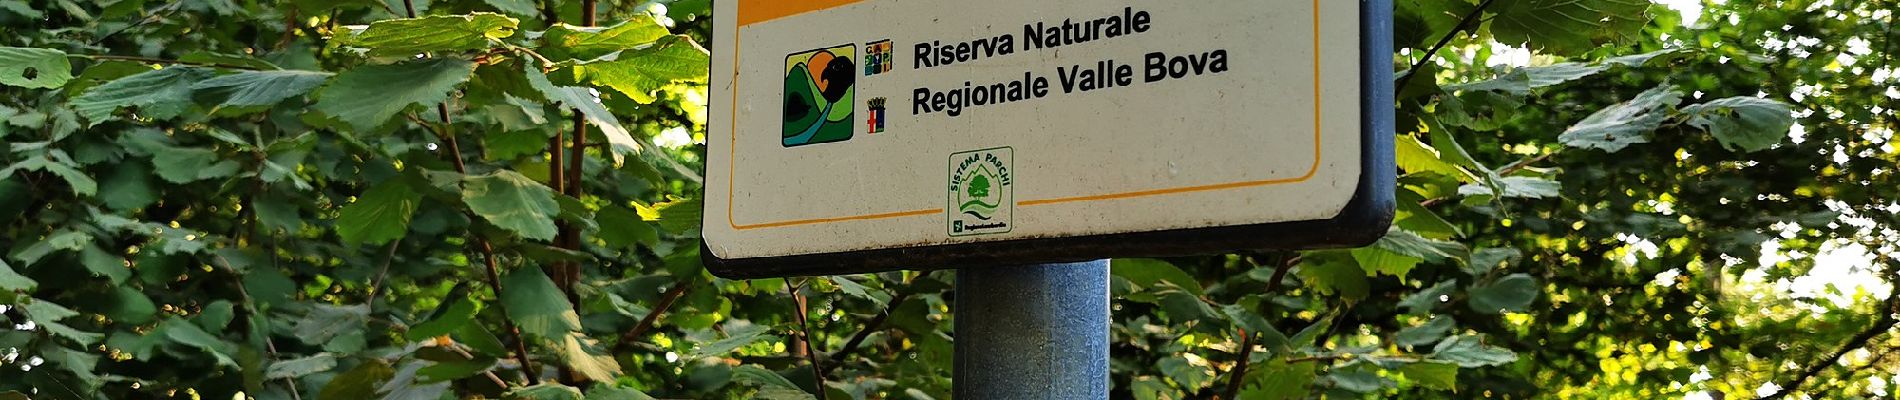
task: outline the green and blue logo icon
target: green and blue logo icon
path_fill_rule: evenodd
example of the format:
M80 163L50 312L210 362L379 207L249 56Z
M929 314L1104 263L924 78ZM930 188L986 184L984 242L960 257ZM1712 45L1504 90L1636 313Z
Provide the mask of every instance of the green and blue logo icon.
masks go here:
M950 159L949 198L947 217L950 236L969 236L1008 233L1013 230L1013 148L1003 147L954 154Z
M853 137L856 121L854 117L856 81L859 70L856 64L856 44L813 50L789 55L786 60L782 143L785 148L846 141Z

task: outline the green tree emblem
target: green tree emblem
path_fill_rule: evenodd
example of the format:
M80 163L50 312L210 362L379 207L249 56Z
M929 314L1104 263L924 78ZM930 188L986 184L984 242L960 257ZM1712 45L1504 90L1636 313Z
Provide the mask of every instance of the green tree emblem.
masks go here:
M972 198L983 198L988 197L991 186L990 180L986 175L978 174L973 177L967 189L967 194Z

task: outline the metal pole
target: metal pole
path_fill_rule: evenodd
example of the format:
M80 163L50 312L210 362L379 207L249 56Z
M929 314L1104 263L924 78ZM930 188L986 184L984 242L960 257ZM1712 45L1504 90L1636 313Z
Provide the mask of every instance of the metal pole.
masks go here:
M1109 380L1109 260L1086 262L958 270L954 314L955 351L954 390L956 399L1016 400L1023 399L1108 399Z

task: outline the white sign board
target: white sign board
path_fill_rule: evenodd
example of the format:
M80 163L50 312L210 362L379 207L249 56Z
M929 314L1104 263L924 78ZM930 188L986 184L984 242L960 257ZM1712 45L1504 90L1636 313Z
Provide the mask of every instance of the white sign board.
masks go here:
M1364 73L1366 19L1357 0L1064 0L718 0L715 8L704 227L705 252L716 273L732 276L858 272L957 260L1022 261L1115 255L1077 253L1081 247L1048 241L1338 219L1361 196L1368 158L1368 136L1368 90L1381 87L1389 107L1389 50L1375 58L1381 74ZM1184 247L1095 243L1105 250ZM1030 242L1070 249L1044 252L1020 248ZM1384 221L1354 229L1384 233ZM1362 85L1372 75L1387 76L1380 86ZM957 252L1014 254L958 257ZM981 245L1015 243L1012 250Z

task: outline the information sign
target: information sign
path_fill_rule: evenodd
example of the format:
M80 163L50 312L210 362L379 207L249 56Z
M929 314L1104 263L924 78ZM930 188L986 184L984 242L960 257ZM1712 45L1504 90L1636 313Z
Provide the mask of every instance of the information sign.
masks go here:
M1362 245L1385 234L1393 211L1392 65L1389 3L1337 0L1064 0L719 0L715 4L703 253L714 273L731 277L816 275L1228 251Z

